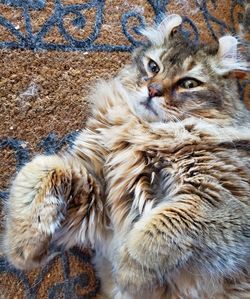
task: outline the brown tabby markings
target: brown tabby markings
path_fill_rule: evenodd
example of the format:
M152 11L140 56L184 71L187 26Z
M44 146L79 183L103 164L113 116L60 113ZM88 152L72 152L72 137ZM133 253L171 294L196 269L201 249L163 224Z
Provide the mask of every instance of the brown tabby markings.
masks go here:
M52 156L39 156L25 166L14 180L6 207L6 228L4 238L4 247L9 260L16 266L22 268L35 267L51 258L47 251L51 241L69 248L75 245L90 245L97 251L94 260L98 274L102 278L102 298L151 298L183 298L187 299L226 298L249 298L250 290L249 262L250 258L250 115L240 100L234 75L236 71L247 72L247 66L237 55L237 40L230 36L221 38L217 47L189 44L178 29L182 19L176 15L170 15L158 28L149 28L144 33L149 40L148 45L135 51L132 64L124 68L117 77L107 82L100 82L92 96L93 112L86 129L81 132L75 142L74 147L70 152ZM190 88L185 85L191 79ZM157 89L151 94L150 89Z

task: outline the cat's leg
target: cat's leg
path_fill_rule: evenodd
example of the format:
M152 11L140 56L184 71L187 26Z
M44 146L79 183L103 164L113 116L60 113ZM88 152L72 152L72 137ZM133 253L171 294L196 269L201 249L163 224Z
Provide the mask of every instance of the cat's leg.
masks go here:
M94 178L90 175L80 159L69 154L65 153L64 155L42 156L37 157L22 168L15 179L10 190L10 195L6 205L6 224L3 243L5 252L8 258L16 267L25 269L40 265L48 260L48 248L51 240L58 232L57 242L64 243L70 247L78 243L84 243L85 234L88 229L87 224L86 215L92 218L92 230L94 225L93 220L95 215L91 215L92 209L98 199L99 188ZM60 235L61 230L65 233Z
M180 266L186 262L192 254L194 247L194 238L198 242L202 236L199 236L199 232L202 232L202 226L206 216L199 209L195 200L189 201L188 198L181 197L180 202L176 197L176 202L169 204L163 204L158 206L153 209L146 215L141 218L134 226L128 236L126 244L129 255L132 257L142 265L151 269L155 269L160 276L165 274L160 271L170 271L178 266Z
M207 227L205 232L203 223L207 218L207 213L201 210L194 199L190 200L187 196L179 196L175 202L161 204L149 211L138 220L128 234L124 244L124 249L119 251L118 260L121 260L116 269L116 277L121 289L128 290L131 294L139 292L140 290L154 288L154 286L159 285L164 287L171 275L177 271L186 263L196 250L203 250L202 246L208 239L207 234L212 234L216 229L211 220L211 230Z
M246 206L232 199L229 206L219 202L217 197L208 199L214 204L203 204L207 202L194 194L177 195L173 201L160 204L144 215L135 223L133 229L128 233L125 243L125 250L120 252L120 264L116 271L116 277L121 288L135 294L144 288L150 288L157 284L164 285L172 275L184 268L187 266L190 273L196 273L197 277L202 274L205 278L209 273L214 277L229 276L233 273L241 271L247 263L247 259L249 256L249 240L246 234L241 229L243 223L247 226L249 222L246 211ZM231 230L232 222L237 229ZM239 244L242 245L239 251Z
M185 227L181 227L175 220L179 215L176 205L163 204L154 208L145 215L142 215L140 219L135 223L132 229L127 235L122 248L118 250L118 254L116 260L115 275L121 290L128 292L134 297L138 296L142 298L147 298L148 293L152 299L154 290L158 288L163 290L166 282L166 273L175 267L182 261L187 259L189 255L189 247L184 246L189 244L185 239L189 234L185 234ZM182 206L180 203L179 209L187 209L186 205ZM185 245L181 246L184 241Z

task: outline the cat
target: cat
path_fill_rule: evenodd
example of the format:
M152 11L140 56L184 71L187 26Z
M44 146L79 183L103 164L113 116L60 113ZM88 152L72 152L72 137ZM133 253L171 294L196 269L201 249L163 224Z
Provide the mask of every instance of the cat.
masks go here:
M13 181L6 207L6 219L4 237L4 249L9 261L18 268L29 269L45 263L52 258L48 249L51 243L69 248L76 245L92 247L95 251L93 262L101 282L102 298L152 298L184 298L188 299L223 298L250 298L250 114L239 97L237 78L243 76L248 70L248 64L240 57L237 38L230 36L221 37L216 45L194 44L183 37L181 28L182 18L178 15L173 14L166 17L160 24L141 30L148 42L134 51L131 63L123 68L114 79L99 82L90 97L92 104L92 114L86 126L77 137L71 149L51 156L40 155L24 166Z

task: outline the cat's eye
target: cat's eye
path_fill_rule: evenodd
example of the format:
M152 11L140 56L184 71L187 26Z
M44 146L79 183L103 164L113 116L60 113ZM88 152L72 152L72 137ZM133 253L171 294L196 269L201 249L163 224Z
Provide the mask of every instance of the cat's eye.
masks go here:
M202 84L203 83L199 81L199 80L191 78L186 78L182 79L178 82L177 83L178 86L185 89L191 89L196 87Z
M148 68L151 73L156 74L158 73L160 69L156 62L151 59L150 59L148 63Z

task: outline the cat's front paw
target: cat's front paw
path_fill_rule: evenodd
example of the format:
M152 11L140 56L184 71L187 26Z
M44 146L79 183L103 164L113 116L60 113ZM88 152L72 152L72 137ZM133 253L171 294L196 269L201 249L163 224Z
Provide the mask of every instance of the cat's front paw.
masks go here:
M187 261L191 254L189 238L184 235L180 234L181 230L177 231L177 229L167 225L164 221L161 211L138 221L128 235L126 244L131 257L146 268L153 269L157 273L159 281L164 281L169 272ZM184 240L186 242L180 242Z
M58 156L39 156L22 168L13 183L6 209L6 219L4 237L3 248L10 262L19 268L25 269L37 266L47 261L48 257L48 251L49 243L54 233L60 226L63 220L66 209L66 204L63 196L69 180L67 171L63 171L63 162Z
M159 264L163 266L164 262L167 252L167 246L163 244L165 242L163 234L158 233L151 223L144 222L139 224L137 224L131 231L128 236L127 245L128 251L131 257L135 258L134 259L145 267L151 268L155 268L156 265Z
M114 275L117 283L122 293L126 293L132 296L132 298L142 298L151 291L153 286L155 286L156 280L156 276L154 272L150 269L144 267L134 259L131 256L125 246L123 246L119 253Z
M23 219L17 215L8 215L4 237L4 250L10 262L19 269L30 269L44 264L53 257L49 253L49 248L50 242L55 231L60 227L64 217L65 203L61 200L52 196L47 196L39 205L37 204L35 209L30 208L30 213L27 206L27 211L22 213L28 217Z
M17 268L25 270L34 268L43 265L53 258L57 253L49 254L49 245L50 239L48 236L35 232L32 234L25 236L19 236L15 235L11 236L8 236L8 241L5 236L5 247L9 247L9 252L7 252L7 248L5 248L5 253L9 261Z

